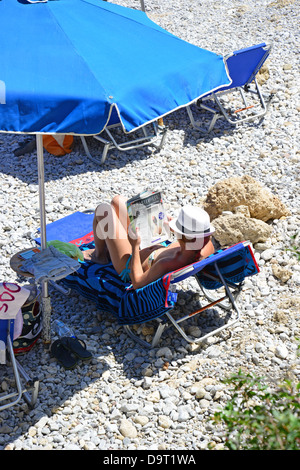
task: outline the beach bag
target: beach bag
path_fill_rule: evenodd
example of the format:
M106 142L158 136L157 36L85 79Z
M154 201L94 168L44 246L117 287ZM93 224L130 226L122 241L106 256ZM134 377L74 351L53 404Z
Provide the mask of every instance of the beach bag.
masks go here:
M15 354L22 354L30 351L37 341L41 334L43 325L42 320L42 312L40 303L38 299L38 295L37 291L32 291L26 303L22 306L21 310L23 319L23 327L21 333L13 342L13 349Z
M43 138L43 145L46 150L51 154L55 156L63 156L72 151L73 143L73 136L71 135L44 135Z

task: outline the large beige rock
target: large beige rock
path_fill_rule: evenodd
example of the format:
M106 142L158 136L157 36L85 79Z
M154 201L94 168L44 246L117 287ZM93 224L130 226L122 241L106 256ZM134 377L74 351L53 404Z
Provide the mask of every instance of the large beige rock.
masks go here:
M247 217L241 214L229 214L227 215L222 215L214 220L214 226L216 230L214 236L214 237L222 247L232 245L239 242L248 240L253 244L266 241L270 236L273 230L271 226L260 220Z
M254 179L247 175L240 177L232 177L221 181L209 189L207 196L204 202L204 208L209 214L212 221L225 211L235 212L235 208L239 206L248 206L250 217L264 221L275 219L290 215L289 211L279 198L273 195L259 183Z

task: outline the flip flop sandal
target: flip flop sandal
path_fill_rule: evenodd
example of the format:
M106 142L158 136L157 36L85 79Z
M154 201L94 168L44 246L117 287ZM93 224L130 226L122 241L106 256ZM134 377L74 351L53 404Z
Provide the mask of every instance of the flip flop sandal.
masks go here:
M72 369L76 366L78 362L78 358L73 355L68 349L66 349L61 339L57 339L59 340L54 341L50 349L52 356L56 358L59 363L66 369Z
M92 356L91 352L86 349L86 345L84 341L76 338L68 337L63 337L62 336L61 341L63 345L68 351L72 353L78 358L84 361L89 361L92 357Z
M35 150L36 146L36 142L35 139L29 139L25 140L21 146L14 150L15 157L16 156L21 156L27 153L31 153Z

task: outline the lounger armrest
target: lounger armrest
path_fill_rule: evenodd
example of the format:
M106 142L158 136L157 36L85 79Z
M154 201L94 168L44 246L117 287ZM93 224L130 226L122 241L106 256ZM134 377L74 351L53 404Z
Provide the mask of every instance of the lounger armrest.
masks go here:
M177 282L178 280L181 276L192 275L192 273L194 270L194 265L192 264L190 265L189 265L176 271L172 272L171 277L171 283L173 282Z

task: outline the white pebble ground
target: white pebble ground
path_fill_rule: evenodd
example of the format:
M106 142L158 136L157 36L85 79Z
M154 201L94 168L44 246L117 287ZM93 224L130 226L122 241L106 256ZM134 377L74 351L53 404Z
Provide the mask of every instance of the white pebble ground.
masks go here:
M255 251L261 273L247 280L241 299L241 321L233 330L230 338L212 340L198 348L188 344L174 331L169 331L159 346L149 351L134 343L112 317L98 311L92 303L74 294L68 297L51 289L53 318L60 318L82 337L93 354L93 360L87 365L80 363L73 371L66 371L49 354L41 341L28 353L20 357L20 362L31 376L37 375L41 382L37 404L31 411L23 400L16 406L0 413L0 449L28 449L167 450L206 450L211 442L219 449L224 448L224 429L213 425L209 420L216 410L222 409L230 398L230 391L221 381L239 369L260 376L266 376L272 388L290 372L299 379L300 367L297 357L300 312L299 305L300 266L295 255L290 251L291 237L299 233L299 150L297 146L299 131L299 3L294 0L168 0L146 0L147 15L159 25L183 39L203 48L222 54L263 42L272 43L273 47L268 63L270 77L262 87L265 94L275 93L268 112L262 122L232 127L220 123L209 137L204 137L191 127L186 111L181 109L164 119L169 129L165 145L158 153L143 149L122 153L111 149L105 164L101 167L87 159L79 140L75 142L74 152L62 159L46 154L45 163L47 221L51 222L75 211L94 208L99 201L108 200L117 194L133 195L138 187L155 186L163 190L167 207L174 212L184 203L200 204L209 189L217 182L232 176L250 175L279 198L290 210L292 216L271 222L274 230L270 239ZM10 267L9 260L15 252L30 245L32 232L39 226L38 189L36 153L16 157L13 152L24 139L20 136L0 134L0 200L2 209L0 216L0 280L24 283ZM179 309L185 309L198 304L192 281L188 281L181 287ZM272 274L272 259L292 273L286 282L281 282ZM2 365L0 387L4 390L10 385L11 376ZM139 0L119 0L119 4L139 9Z

